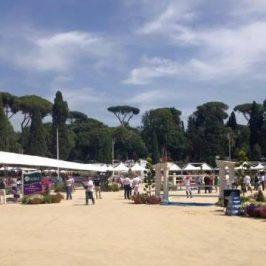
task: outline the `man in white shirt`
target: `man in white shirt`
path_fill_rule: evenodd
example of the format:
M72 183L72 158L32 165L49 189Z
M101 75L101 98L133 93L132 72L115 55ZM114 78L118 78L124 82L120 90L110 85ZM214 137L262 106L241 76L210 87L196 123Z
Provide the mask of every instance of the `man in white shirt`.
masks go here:
M262 185L262 189L264 192L265 186L265 182L266 182L265 178L265 174L262 170L260 173L259 180L261 187Z
M134 178L133 177L132 183L132 187L134 192L134 196L135 195L139 194L139 187L141 182L141 178L137 176Z
M245 187L245 192L249 191L248 190L252 193L251 181L251 177L247 174L244 178L243 183Z
M123 180L124 194L124 198L126 199L130 199L131 197L131 181L129 177L125 177Z
M93 204L95 204L95 202L93 194L94 185L93 182L89 176L87 179L88 180L85 186L86 192L85 191L86 195L85 193L86 197L86 205L88 205L89 201L89 199L91 199Z

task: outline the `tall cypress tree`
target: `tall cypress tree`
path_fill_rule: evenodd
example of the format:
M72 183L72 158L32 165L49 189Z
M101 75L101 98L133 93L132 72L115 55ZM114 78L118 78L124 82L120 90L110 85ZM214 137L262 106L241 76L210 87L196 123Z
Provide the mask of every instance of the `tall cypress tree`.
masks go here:
M42 156L46 156L48 153L47 144L45 138L45 133L41 118L40 110L37 108L33 110L32 116L32 120L30 128L29 137L29 143L26 152L29 154Z
M71 147L70 146L70 141L68 131L68 129L66 125L66 121L68 117L68 113L69 111L67 102L63 100L62 92L58 91L57 91L52 111L53 131L53 142L52 153L54 158L56 158L57 152L57 131L58 129L59 143L59 158L62 159L67 159L69 155Z
M263 122L261 130L261 147L262 155L265 159L266 157L266 100L265 98L263 105Z
M254 101L252 105L250 118L249 122L250 134L250 154L251 159L255 159L253 157L258 153L254 151L254 149L255 145L259 143L259 133L260 127L259 129L260 119L260 109L258 104Z
M13 129L7 117L6 116L4 111L2 97L0 97L0 150L3 151L13 151L14 143L14 134Z
M231 128L233 131L237 129L237 124L235 114L234 112L231 112L229 119L227 123L227 126Z
M159 162L160 161L160 157L158 145L158 139L156 134L155 131L153 131L152 136L152 150L151 148L152 152L152 163L155 164Z

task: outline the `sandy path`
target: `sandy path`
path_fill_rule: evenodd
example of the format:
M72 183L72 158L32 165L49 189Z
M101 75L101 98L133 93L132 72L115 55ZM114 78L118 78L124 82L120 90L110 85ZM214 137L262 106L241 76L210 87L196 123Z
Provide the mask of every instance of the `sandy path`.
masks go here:
M220 208L214 207L190 207L133 205L122 198L122 192L116 193L103 193L103 199L97 201L95 206L84 206L84 191L77 191L74 195L74 201L65 201L59 204L30 206L12 205L0 206L0 265L31 266L40 265L88 265L92 266L111 265L211 265L266 265L266 220L224 216ZM203 195L189 200L196 202L215 202L217 198ZM179 191L174 200L187 201L186 197L181 197Z

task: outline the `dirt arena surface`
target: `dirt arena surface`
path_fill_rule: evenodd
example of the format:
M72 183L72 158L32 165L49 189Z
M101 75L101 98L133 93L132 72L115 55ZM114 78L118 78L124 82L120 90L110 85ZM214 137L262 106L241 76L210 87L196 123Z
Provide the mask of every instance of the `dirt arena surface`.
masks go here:
M183 265L235 265L266 265L266 220L224 216L223 209L214 206L208 207L195 207L134 205L129 201L123 200L123 192L103 193L103 199L97 200L95 205L84 206L84 191L77 191L73 194L73 201L64 201L60 204L42 205L26 205L16 204L0 205L0 266L42 266L46 265L67 266L85 265L92 266L108 266L112 265L131 266L154 265L158 266ZM184 196L184 192L173 192L174 196L170 199L174 201L189 202L213 203L217 201L217 197L213 195L209 196L204 194L188 199Z

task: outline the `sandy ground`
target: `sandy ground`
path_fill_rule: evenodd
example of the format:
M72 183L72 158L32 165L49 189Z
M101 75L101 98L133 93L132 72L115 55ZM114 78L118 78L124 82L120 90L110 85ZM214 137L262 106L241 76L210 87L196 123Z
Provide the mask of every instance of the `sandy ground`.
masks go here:
M84 266L127 265L161 265L165 266L172 265L266 265L266 220L224 216L223 209L216 207L191 207L135 205L123 199L122 192L108 193L103 193L103 199L97 200L95 205L84 206L84 191L76 191L72 201L64 201L60 204L28 206L17 204L0 205L0 266L31 266L54 265L61 266L80 265ZM213 195L209 197L203 194L192 199L184 198L184 192L174 192L175 196L171 199L175 201L206 202L214 203L218 198Z

